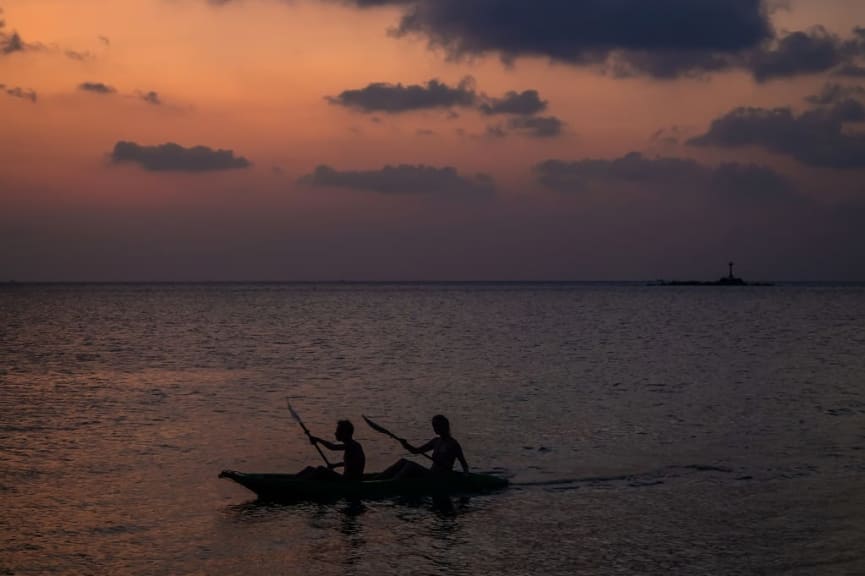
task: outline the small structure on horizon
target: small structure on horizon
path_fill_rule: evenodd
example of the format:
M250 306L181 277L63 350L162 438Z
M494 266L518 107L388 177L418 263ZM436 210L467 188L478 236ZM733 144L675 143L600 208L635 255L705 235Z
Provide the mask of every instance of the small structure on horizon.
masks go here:
M746 285L745 281L740 278L734 277L733 270L734 262L730 261L728 264L729 268L729 272L727 277L723 277L719 279L717 283L711 283L709 284L724 285Z
M734 261L728 261L728 275L723 277L716 281L698 281L694 280L684 281L671 281L669 282L662 280L650 285L671 286L771 286L771 283L750 283L745 281L741 278L735 276L733 272L734 265Z

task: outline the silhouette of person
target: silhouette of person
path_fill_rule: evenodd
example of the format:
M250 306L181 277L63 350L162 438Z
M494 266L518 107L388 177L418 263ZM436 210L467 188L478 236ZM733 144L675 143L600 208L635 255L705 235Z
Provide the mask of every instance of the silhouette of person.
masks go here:
M432 428L438 436L419 447L415 447L403 439L402 446L412 454L421 454L432 450L432 466L428 469L410 460L401 459L380 474L380 478L387 479L393 479L410 478L449 473L453 471L454 463L458 460L464 472L468 472L469 468L459 443L451 434L449 420L444 416L439 414L432 418Z
M339 420L335 433L335 437L340 443L333 443L315 436L310 436L310 443L314 445L320 444L333 451L344 451L343 462L331 464L327 467L307 467L297 475L304 479L362 481L365 465L365 455L361 444L353 439L354 428L352 423L347 420ZM343 475L336 473L333 469L339 467L343 467Z

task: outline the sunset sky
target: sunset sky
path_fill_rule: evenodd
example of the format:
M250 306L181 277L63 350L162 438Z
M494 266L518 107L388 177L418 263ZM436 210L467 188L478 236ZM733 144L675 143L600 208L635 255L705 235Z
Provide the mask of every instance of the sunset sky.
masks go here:
M717 278L731 258L746 280L865 280L865 3L860 0L53 0L0 0L0 281L397 280L600 280Z

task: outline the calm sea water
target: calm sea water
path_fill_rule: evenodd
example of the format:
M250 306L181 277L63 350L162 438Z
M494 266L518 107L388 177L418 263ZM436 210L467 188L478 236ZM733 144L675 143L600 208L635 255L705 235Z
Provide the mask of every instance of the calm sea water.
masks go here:
M679 288L602 285L374 285L326 284L322 285L17 285L0 288L0 574L569 574L865 574L865 287ZM503 493L451 500L449 507L429 502L376 501L364 504L266 506L238 485L216 478L220 469L291 472L319 461L284 407L287 395L315 434L330 435L338 418L353 419L373 471L403 456L398 445L363 425L362 413L417 442L431 438L429 417L439 412L447 414L473 468L508 476L514 485Z

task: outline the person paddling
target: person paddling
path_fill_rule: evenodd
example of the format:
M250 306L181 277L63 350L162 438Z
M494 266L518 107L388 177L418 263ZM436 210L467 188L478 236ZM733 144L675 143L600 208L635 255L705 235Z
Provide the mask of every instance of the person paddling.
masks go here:
M470 471L459 442L451 434L449 420L444 416L439 414L432 418L432 428L438 436L419 447L413 446L404 439L400 439L402 446L413 454L422 454L432 450L432 466L428 469L412 461L402 459L381 473L380 478L398 478L415 477L425 475L447 474L453 471L454 464L458 459L464 473Z
M361 444L353 439L354 428L352 423L348 420L339 420L335 433L335 437L340 443L333 443L318 437L309 435L310 444L316 445L320 444L333 451L343 451L345 454L342 462L331 464L326 468L322 467L315 468L309 467L300 472L298 476L305 479L333 480L338 479L350 481L362 481L365 465L365 455ZM343 467L343 475L338 475L332 468Z

